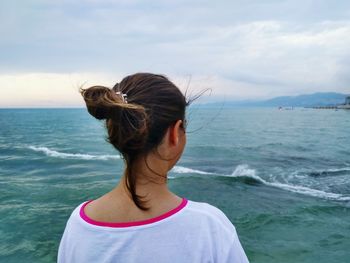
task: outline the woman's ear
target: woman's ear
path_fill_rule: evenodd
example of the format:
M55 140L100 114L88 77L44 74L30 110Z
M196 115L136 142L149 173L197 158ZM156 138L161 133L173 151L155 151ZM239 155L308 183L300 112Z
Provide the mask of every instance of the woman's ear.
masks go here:
M170 131L170 144L175 146L179 143L180 129L181 131L182 120L178 120L174 125L169 127Z

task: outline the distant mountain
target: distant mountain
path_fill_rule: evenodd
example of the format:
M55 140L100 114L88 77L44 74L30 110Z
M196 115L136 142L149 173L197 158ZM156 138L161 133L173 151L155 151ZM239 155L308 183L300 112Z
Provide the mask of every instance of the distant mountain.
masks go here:
M261 101L230 101L210 103L206 104L206 106L213 107L221 106L226 107L303 107L326 106L331 106L341 104L345 102L345 98L350 95L332 92L328 92L326 93L318 93L302 95L294 96L283 96Z

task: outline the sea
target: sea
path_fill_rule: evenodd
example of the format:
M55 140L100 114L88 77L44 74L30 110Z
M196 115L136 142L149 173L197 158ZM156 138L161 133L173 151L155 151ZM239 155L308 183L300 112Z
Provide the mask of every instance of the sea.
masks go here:
M309 262L342 263L350 262L350 111L299 108L280 110L276 108L234 108L194 106L187 109L187 144L182 157L169 174L169 188L178 195L194 201L209 203L221 209L235 226L241 242L250 262L265 263ZM85 109L0 109L0 262L56 262L59 243L67 220L74 208L84 201L97 198L112 189L118 182L123 171L123 161L111 145L107 143L104 122L98 121L89 115Z

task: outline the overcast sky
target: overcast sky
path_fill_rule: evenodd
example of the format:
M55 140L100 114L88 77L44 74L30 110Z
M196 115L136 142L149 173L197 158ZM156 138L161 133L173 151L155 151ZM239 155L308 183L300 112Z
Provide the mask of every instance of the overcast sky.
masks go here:
M76 88L80 85L102 84L112 86L125 75L141 71L165 74L184 90L190 79L190 87L194 92L206 88L212 88L211 100L225 99L263 99L278 96L327 91L350 93L350 1L298 0L287 1L263 0L228 1L160 0L147 1L77 0L40 0L34 1L2 0L0 4L0 107L35 106L74 106L83 105Z

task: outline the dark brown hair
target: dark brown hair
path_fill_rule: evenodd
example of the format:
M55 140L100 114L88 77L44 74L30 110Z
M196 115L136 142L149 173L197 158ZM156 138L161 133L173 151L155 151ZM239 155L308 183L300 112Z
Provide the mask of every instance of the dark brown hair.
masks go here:
M190 103L177 87L166 76L148 73L137 73L126 77L111 89L103 86L95 86L85 89L79 89L85 101L89 113L96 118L100 120L106 120L106 126L108 133L108 140L122 155L126 165L125 176L126 174L126 185L136 206L143 210L148 210L140 196L136 194L136 184L137 176L133 172L133 164L136 159L148 153L160 144L167 130L167 128L178 120L185 122L185 112L186 106Z

